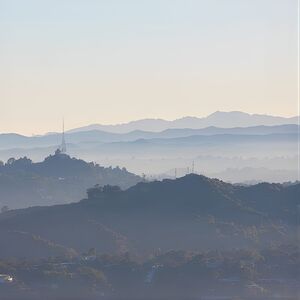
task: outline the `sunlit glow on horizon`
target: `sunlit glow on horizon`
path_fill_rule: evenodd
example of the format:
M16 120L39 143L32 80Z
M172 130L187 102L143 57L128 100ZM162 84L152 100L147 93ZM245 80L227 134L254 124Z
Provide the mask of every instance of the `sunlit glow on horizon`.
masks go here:
M159 118L171 120L187 116L204 117L215 111L240 111L289 117L297 115L297 0L243 0L211 1L199 0L109 1L72 1L0 0L0 78L1 82L0 97L1 107L0 132L16 132L30 135L60 130L60 120L65 116L68 129L94 123L113 124L146 118Z

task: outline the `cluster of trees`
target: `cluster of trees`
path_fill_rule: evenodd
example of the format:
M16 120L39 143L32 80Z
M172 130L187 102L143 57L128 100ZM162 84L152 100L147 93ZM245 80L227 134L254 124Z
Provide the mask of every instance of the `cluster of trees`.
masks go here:
M117 193L122 191L120 187L119 186L105 185L103 187L99 185L95 185L94 187L88 189L87 191L88 199L96 199L100 197L101 197L102 194L110 194Z
M21 168L19 167L24 167L28 166L32 164L32 160L28 158L26 156L18 159L16 159L13 157L9 158L6 163L0 160L0 167L7 167L5 168L11 167L16 168L14 167Z

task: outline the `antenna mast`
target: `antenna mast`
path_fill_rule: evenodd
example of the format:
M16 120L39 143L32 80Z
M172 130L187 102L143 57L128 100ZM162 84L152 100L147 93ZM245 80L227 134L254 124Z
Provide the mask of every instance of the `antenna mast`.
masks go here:
M65 136L65 128L64 123L64 119L63 117L62 128L62 136L61 149L61 153L66 153L67 149L66 147Z

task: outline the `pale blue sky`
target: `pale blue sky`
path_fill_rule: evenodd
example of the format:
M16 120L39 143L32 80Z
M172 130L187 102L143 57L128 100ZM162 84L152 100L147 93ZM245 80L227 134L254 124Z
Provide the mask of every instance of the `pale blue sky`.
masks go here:
M0 132L19 132L28 134L59 130L61 117L65 116L68 128L91 123L117 123L141 118L152 117L172 119L187 115L204 116L216 110L241 110L252 113L264 113L288 116L297 114L297 0L105 0L25 0L0 0L0 76L1 84L0 95L1 107Z

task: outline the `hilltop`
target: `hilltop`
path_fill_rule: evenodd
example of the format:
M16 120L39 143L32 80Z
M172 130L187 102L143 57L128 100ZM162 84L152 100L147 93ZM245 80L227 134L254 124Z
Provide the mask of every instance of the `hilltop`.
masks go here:
M117 184L122 188L127 188L142 180L140 177L129 172L124 168L106 168L92 162L87 162L81 159L73 158L66 154L57 152L47 157L41 162L34 163L29 158L25 157L18 159L11 158L4 164L0 165L0 203L1 207L6 206L10 208L22 208L37 205L48 205L68 203L81 200L85 195L86 189L97 184L101 186L109 184L113 185Z

